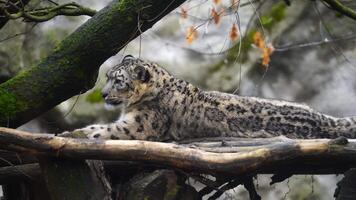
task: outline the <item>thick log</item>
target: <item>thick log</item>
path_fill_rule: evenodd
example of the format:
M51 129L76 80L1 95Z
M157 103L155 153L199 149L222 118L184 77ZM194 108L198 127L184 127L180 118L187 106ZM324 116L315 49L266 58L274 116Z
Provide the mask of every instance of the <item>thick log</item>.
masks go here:
M18 152L27 153L38 156L51 156L61 158L84 159L117 160L135 161L144 163L170 167L183 170L222 176L228 176L232 175L236 176L248 173L278 171L280 165L293 170L291 166L298 169L295 164L300 164L299 170L302 170L301 166L314 166L313 170L322 169L332 171L334 168L340 170L345 170L352 167L356 167L356 140L337 139L335 140L324 139L306 140L293 140L281 137L275 138L254 139L232 138L220 138L221 141L214 141L215 139L205 142L195 142L188 144L181 145L169 143L142 141L108 140L91 140L83 139L63 138L47 134L34 134L17 130L5 128L0 128L0 140L1 148Z

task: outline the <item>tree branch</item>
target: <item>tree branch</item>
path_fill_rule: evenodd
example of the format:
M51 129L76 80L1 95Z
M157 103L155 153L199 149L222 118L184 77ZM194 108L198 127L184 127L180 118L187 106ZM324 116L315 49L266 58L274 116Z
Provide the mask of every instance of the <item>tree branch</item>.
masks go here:
M47 21L57 16L63 15L68 16L77 16L84 15L93 16L98 12L94 10L89 8L84 7L76 3L68 3L61 5L60 5L53 7L48 7L36 9L28 11L27 11L22 7L17 6L17 5L10 2L11 5L17 9L17 12L11 13L9 13L7 9L3 8L2 11L8 19L15 19L22 18L26 20L26 21L37 22L42 22ZM4 4L7 2L3 2Z
M237 176L252 173L269 173L282 172L284 168L296 172L303 167L311 167L312 171L316 169L321 170L329 170L328 172L335 173L336 170L352 168L356 166L356 140L350 140L345 145L345 140L331 140L327 139L305 140L293 140L281 137L275 138L254 139L234 138L224 138L224 142L210 140L181 145L167 143L143 141L107 140L91 140L83 139L63 138L47 134L35 134L17 130L5 128L0 128L0 140L1 148L4 149L39 156L52 156L60 158L85 159L116 160L136 161L147 164L152 164L189 171L210 174L218 176Z
M24 6L28 4L30 0L9 0L11 1L7 1L12 3L12 5L8 5L8 7L6 9L8 13L14 13L18 11L17 7L21 5ZM2 17L0 17L0 29L8 22L8 18ZM2 10L0 7L0 16L4 16L5 15L4 11L4 7ZM16 6L13 6L14 5Z
M351 18L352 19L356 20L356 11L344 5L338 0L322 0L325 2L332 8L338 12L342 14Z
M126 179L125 184L137 185L137 182L132 182L127 180L145 181L147 179L130 179L133 175L130 171L135 172L150 169L160 169L165 168L174 169L185 177L190 177L206 185L199 193L200 197L213 193L208 199L217 199L227 190L234 188L242 183L248 191L251 199L261 199L255 189L252 178L256 174L272 173L276 174L273 178L271 184L285 179L294 174L331 174L342 173L351 168L356 166L356 140L347 140L346 138L306 140L293 140L282 137L257 139L239 138L205 138L183 141L179 144L143 141L107 140L95 140L67 138L60 137L49 134L37 134L6 128L0 128L0 143L1 149L10 150L15 152L28 154L39 157L45 156L57 161L54 165L47 167L41 163L41 167L51 171L40 176L40 165L32 164L0 168L0 183L19 180L51 178L47 187L53 190L50 194L58 197L65 192L68 197L75 193L74 191L68 193L57 189L58 185L66 185L73 182L76 167L81 169L82 165L73 167L73 161L81 163L85 159L120 160L120 162L104 162L105 173L110 175L111 180L121 181ZM72 176L60 175L65 178L58 179L58 166L62 167L60 171L66 173L71 172ZM210 174L216 177L216 181L204 177L198 174ZM140 192L129 192L128 196L145 194L139 188ZM89 192L88 188L81 190ZM55 173L55 177L48 176Z

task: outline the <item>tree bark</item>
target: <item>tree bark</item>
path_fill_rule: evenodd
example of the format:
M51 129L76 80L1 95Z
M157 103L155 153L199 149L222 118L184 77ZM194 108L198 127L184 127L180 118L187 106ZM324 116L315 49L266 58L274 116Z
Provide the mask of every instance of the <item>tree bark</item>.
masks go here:
M92 87L95 82L99 66L107 59L116 53L121 49L130 41L151 27L164 16L185 1L183 0L167 1L161 0L115 0L109 5L100 11L59 44L54 51L49 56L36 66L32 67L25 71L20 72L17 76L0 85L0 126L12 127L16 127L32 119L72 96L85 91Z

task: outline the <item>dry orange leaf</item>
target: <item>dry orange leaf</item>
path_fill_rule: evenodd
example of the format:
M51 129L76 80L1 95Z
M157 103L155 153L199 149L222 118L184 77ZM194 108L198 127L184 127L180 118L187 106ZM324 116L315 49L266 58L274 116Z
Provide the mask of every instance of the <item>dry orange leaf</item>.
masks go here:
M235 41L238 39L239 35L238 30L236 24L233 24L232 28L231 28L229 36L230 40Z
M211 11L211 16L213 19L215 24L219 24L221 18L220 15L222 15L218 13L215 9L214 7Z
M265 41L262 36L260 32L257 31L253 36L253 42L262 52L261 59L262 57L262 65L266 68L267 68L270 62L270 57L273 53L274 52L274 48L270 42L266 47Z
M213 3L217 5L221 3L221 0L213 0Z
M270 56L268 52L268 48L263 48L262 51L262 65L266 67L268 67L270 60Z
M182 19L186 19L188 16L187 10L185 8L181 7L181 13L180 14Z
M192 26L190 26L187 31L186 36L186 41L189 45L190 44L195 40L198 35L197 30Z
M262 37L261 33L258 31L253 35L253 42L257 47L261 49L265 47L265 42L263 38Z
M274 48L270 42L268 45L268 46L263 48L262 51L262 65L266 67L268 67L270 61L270 57L273 53L274 52Z
M230 0L230 4L231 2L230 7L232 10L236 10L238 6L239 2L239 0Z

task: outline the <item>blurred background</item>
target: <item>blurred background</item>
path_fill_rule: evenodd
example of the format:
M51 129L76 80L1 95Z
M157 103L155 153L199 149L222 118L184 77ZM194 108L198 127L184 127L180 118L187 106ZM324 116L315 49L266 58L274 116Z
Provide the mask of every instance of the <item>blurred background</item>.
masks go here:
M330 9L320 1L244 0L190 0L164 18L152 28L130 43L119 53L105 62L101 67L99 76L95 87L89 91L69 99L42 116L24 125L20 129L36 132L44 132L59 133L65 130L71 130L93 123L103 123L115 120L118 116L117 111L109 111L105 109L99 92L105 81L104 74L107 69L120 62L126 54L157 62L177 77L184 79L206 90L214 90L246 96L280 99L306 104L321 112L335 116L349 116L356 115L356 21L341 15ZM23 69L33 66L53 51L57 44L89 18L84 16L74 17L61 16L42 23L26 23L20 20L11 20L0 31L0 82L7 80ZM259 175L255 180L259 194L265 199L332 199L336 184L342 177L337 175L313 176L294 176L281 183L269 185L270 175ZM220 198L223 199L247 199L248 195L243 188L238 187ZM78 4L98 10L106 5L111 1L75 0ZM29 6L35 7L51 5L53 1L33 0ZM356 1L344 0L343 3L356 10ZM60 4L68 2L63 0L56 0Z

